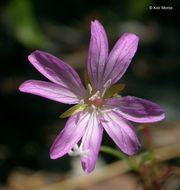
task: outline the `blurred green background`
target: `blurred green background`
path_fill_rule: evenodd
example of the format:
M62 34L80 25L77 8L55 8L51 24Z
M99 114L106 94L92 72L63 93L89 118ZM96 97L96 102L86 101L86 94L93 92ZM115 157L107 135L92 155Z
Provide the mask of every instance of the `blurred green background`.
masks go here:
M27 56L33 51L37 49L49 52L65 61L74 67L82 77L85 69L90 36L90 20L98 19L103 24L107 32L110 48L112 48L117 39L125 32L131 32L137 34L140 38L140 42L138 50L127 72L120 82L126 84L126 88L121 95L132 95L151 100L160 104L166 111L166 122L179 122L180 108L180 79L179 75L180 71L180 24L178 14L180 1L164 0L100 0L96 1L84 0L71 1L65 0L58 1L54 0L13 0L5 1L1 0L0 5L0 91L1 110L0 119L0 185L7 183L9 176L17 167L25 168L34 171L42 171L62 173L70 171L72 163L70 158L66 156L58 160L50 160L49 155L49 149L55 138L59 133L63 127L66 121L58 118L59 115L69 108L67 105L60 104L40 97L18 92L18 86L25 80L32 79L47 80L41 76L27 60ZM174 10L150 10L148 6L172 6ZM103 144L114 146L113 143L105 134ZM104 156L103 159L110 163L112 159Z

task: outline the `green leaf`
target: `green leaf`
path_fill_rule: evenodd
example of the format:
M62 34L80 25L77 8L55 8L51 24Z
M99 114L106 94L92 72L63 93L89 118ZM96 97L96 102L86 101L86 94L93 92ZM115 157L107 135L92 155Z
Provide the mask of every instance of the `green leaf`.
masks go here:
M139 164L140 168L144 163L145 161L152 160L152 161L155 160L155 155L150 153L151 154L145 154L142 158Z

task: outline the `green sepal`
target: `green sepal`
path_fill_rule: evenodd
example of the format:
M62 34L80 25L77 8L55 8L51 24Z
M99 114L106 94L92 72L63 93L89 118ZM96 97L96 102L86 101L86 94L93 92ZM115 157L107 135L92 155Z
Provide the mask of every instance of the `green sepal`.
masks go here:
M61 118L66 118L74 114L82 111L86 109L87 107L88 106L77 104L75 105L69 109L59 116Z
M86 72L85 70L84 77L85 83L87 90L88 88L88 84L90 84L90 80L88 74L87 70Z
M117 93L121 91L125 88L125 84L118 84L113 86L107 90L104 96L105 99L107 99L114 96L115 97L122 97L117 94Z

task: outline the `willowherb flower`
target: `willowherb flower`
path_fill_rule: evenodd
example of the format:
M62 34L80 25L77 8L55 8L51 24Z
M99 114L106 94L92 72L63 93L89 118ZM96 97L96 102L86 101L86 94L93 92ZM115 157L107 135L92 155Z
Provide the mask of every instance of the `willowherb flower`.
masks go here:
M135 34L127 33L122 36L117 42L108 56L108 40L103 26L96 20L91 23L91 37L88 57L86 81L86 91L77 73L72 67L50 54L40 51L33 52L28 58L32 65L51 82L47 82L35 80L29 80L24 82L19 88L20 91L37 95L59 102L67 104L77 104L61 115L61 118L70 116L64 128L54 142L50 150L50 155L51 159L56 159L68 153L70 156L80 156L83 169L87 175L94 169L101 143L104 129L123 152L129 155L133 155L139 151L141 144L134 128L129 121L140 123L148 123L160 121L165 117L164 110L158 105L147 100L131 96L121 97L116 94L124 88L124 84L117 84L113 86L123 75L127 69L137 49L139 39Z

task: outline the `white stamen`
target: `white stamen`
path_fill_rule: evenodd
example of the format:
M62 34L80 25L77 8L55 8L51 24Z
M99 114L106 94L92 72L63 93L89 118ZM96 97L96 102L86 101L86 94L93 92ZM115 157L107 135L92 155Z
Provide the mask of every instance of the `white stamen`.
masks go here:
M78 149L78 145L76 144L75 144L72 151L71 149L68 153L70 156L75 156L77 153Z
M79 147L76 143L73 148L73 149L75 152L79 151Z
M93 110L94 111L98 108L96 106L92 104L91 107Z
M81 147L80 147L76 144L75 144L72 151L71 149L68 153L69 156L79 156L85 158L86 158L86 157L89 152L89 150L84 150L83 152Z
M110 78L104 85L104 89L102 95L103 97L107 89L110 85L112 80Z
M101 110L101 113L109 113L113 110L112 109L109 109L105 110Z
M82 151L80 156L83 158L86 158L90 151L89 149Z
M93 94L92 93L93 90L91 85L89 83L88 86L89 94Z
M104 88L108 88L111 83L112 80L110 79L104 84Z
M81 99L79 102L80 105L84 105L84 99Z
M100 92L98 91L88 99L91 101L93 101L99 96Z

